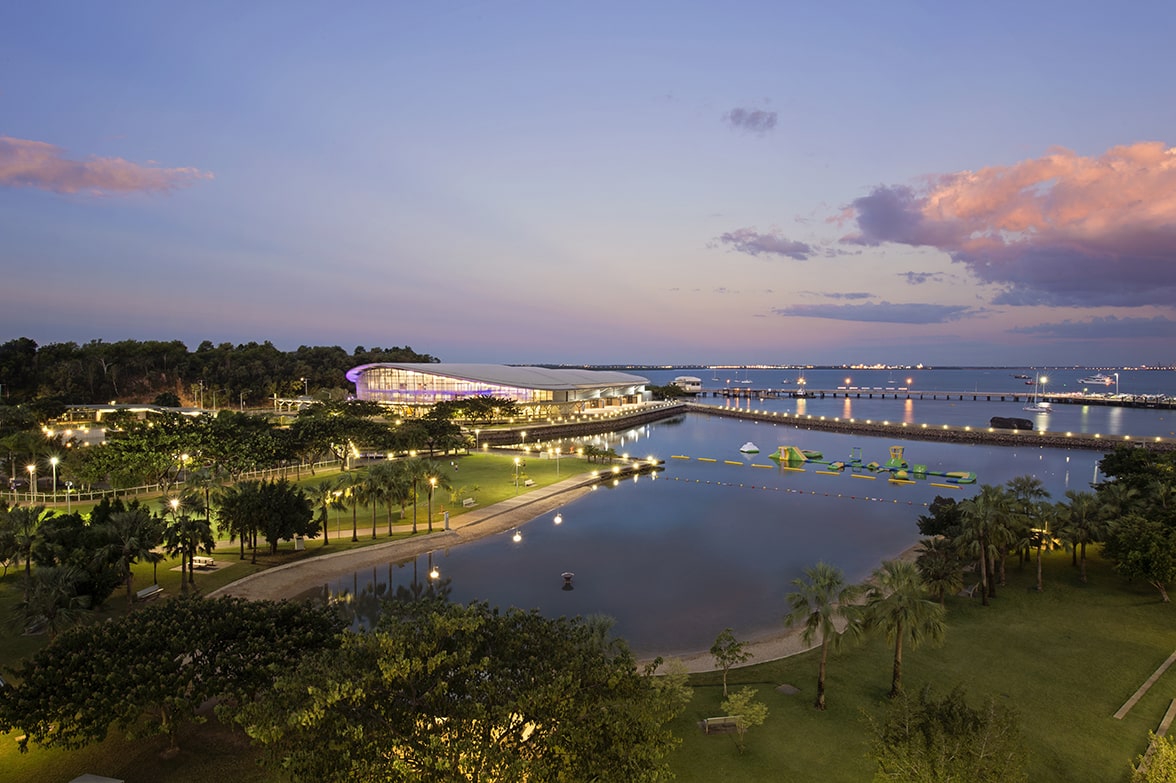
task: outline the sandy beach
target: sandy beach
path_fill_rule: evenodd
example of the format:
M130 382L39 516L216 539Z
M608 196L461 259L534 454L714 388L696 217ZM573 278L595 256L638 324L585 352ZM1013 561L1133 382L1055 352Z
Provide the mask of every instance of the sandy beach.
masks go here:
M279 600L291 598L340 576L368 567L413 558L431 551L443 550L511 529L570 502L587 492L598 479L592 474L584 473L545 487L532 489L524 494L481 509L472 510L452 519L450 529L356 549L309 558L250 575L212 592L209 596L230 595L255 600ZM775 660L806 651L812 647L803 643L800 631L781 627L779 631L741 640L752 657L749 664ZM717 668L708 648L684 654L679 653L662 656L681 661L689 673L712 671ZM917 548L913 547L896 556L902 559L914 558Z

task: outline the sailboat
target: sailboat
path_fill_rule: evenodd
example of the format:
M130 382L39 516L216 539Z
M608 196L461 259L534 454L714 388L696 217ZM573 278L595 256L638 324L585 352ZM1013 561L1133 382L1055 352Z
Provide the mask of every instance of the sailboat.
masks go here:
M741 380L736 381L743 384L750 384L753 382L751 378L747 377L746 377Z
M1047 401L1038 399L1038 386L1040 383L1042 390L1044 387L1044 379L1039 376L1034 379L1034 392L1033 401L1031 404L1024 406L1024 410L1036 413L1050 413L1052 410L1051 404Z

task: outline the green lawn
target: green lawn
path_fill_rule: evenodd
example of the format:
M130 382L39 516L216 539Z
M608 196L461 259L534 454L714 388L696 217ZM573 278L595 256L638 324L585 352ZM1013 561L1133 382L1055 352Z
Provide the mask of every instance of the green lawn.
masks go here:
M949 631L942 647L922 647L904 654L904 685L909 692L930 683L941 695L961 685L974 707L990 696L1015 709L1030 752L1029 779L1039 783L1112 783L1129 780L1129 764L1145 749L1147 730L1156 728L1176 691L1176 670L1166 673L1123 721L1111 716L1176 648L1173 607L1159 602L1157 593L1144 585L1123 583L1104 562L1091 563L1089 586L1080 586L1067 554L1058 553L1047 560L1045 593L1035 592L1033 567L1009 568L1009 583L987 609L977 599L949 598ZM767 723L749 732L746 752L740 756L730 735L704 735L696 724L703 718L721 715L722 688L719 674L697 675L695 698L674 729L684 742L672 761L679 781L748 780L817 780L829 783L871 780L866 713L877 714L887 703L893 652L879 639L845 649L829 662L826 712L814 711L817 663L816 652L733 671L728 686L755 686L770 712ZM781 683L797 686L801 693L789 696L775 690Z

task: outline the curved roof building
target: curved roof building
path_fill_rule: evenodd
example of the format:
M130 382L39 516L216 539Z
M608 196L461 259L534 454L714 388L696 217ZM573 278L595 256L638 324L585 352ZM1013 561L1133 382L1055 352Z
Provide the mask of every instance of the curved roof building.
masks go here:
M485 364L431 363L378 363L358 366L348 371L346 378L355 384L357 399L414 407L429 405L439 401L481 396L508 398L523 406L550 407L564 411L589 409L646 401L646 378L622 372Z

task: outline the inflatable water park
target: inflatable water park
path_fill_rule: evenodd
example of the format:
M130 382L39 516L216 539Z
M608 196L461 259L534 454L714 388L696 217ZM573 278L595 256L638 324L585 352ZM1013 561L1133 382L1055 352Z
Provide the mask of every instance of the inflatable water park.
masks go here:
M854 447L848 460L826 460L821 452L801 449L797 447L781 445L769 457L785 466L794 466L806 463L814 463L825 467L817 473L838 474L848 470L852 473L881 473L888 472L892 483L915 483L919 479L933 477L950 484L973 484L976 480L976 473L968 471L945 471L929 470L926 465L909 463L904 456L904 445L894 445L889 448L889 459L883 463L875 461L865 462L862 456L860 447Z

